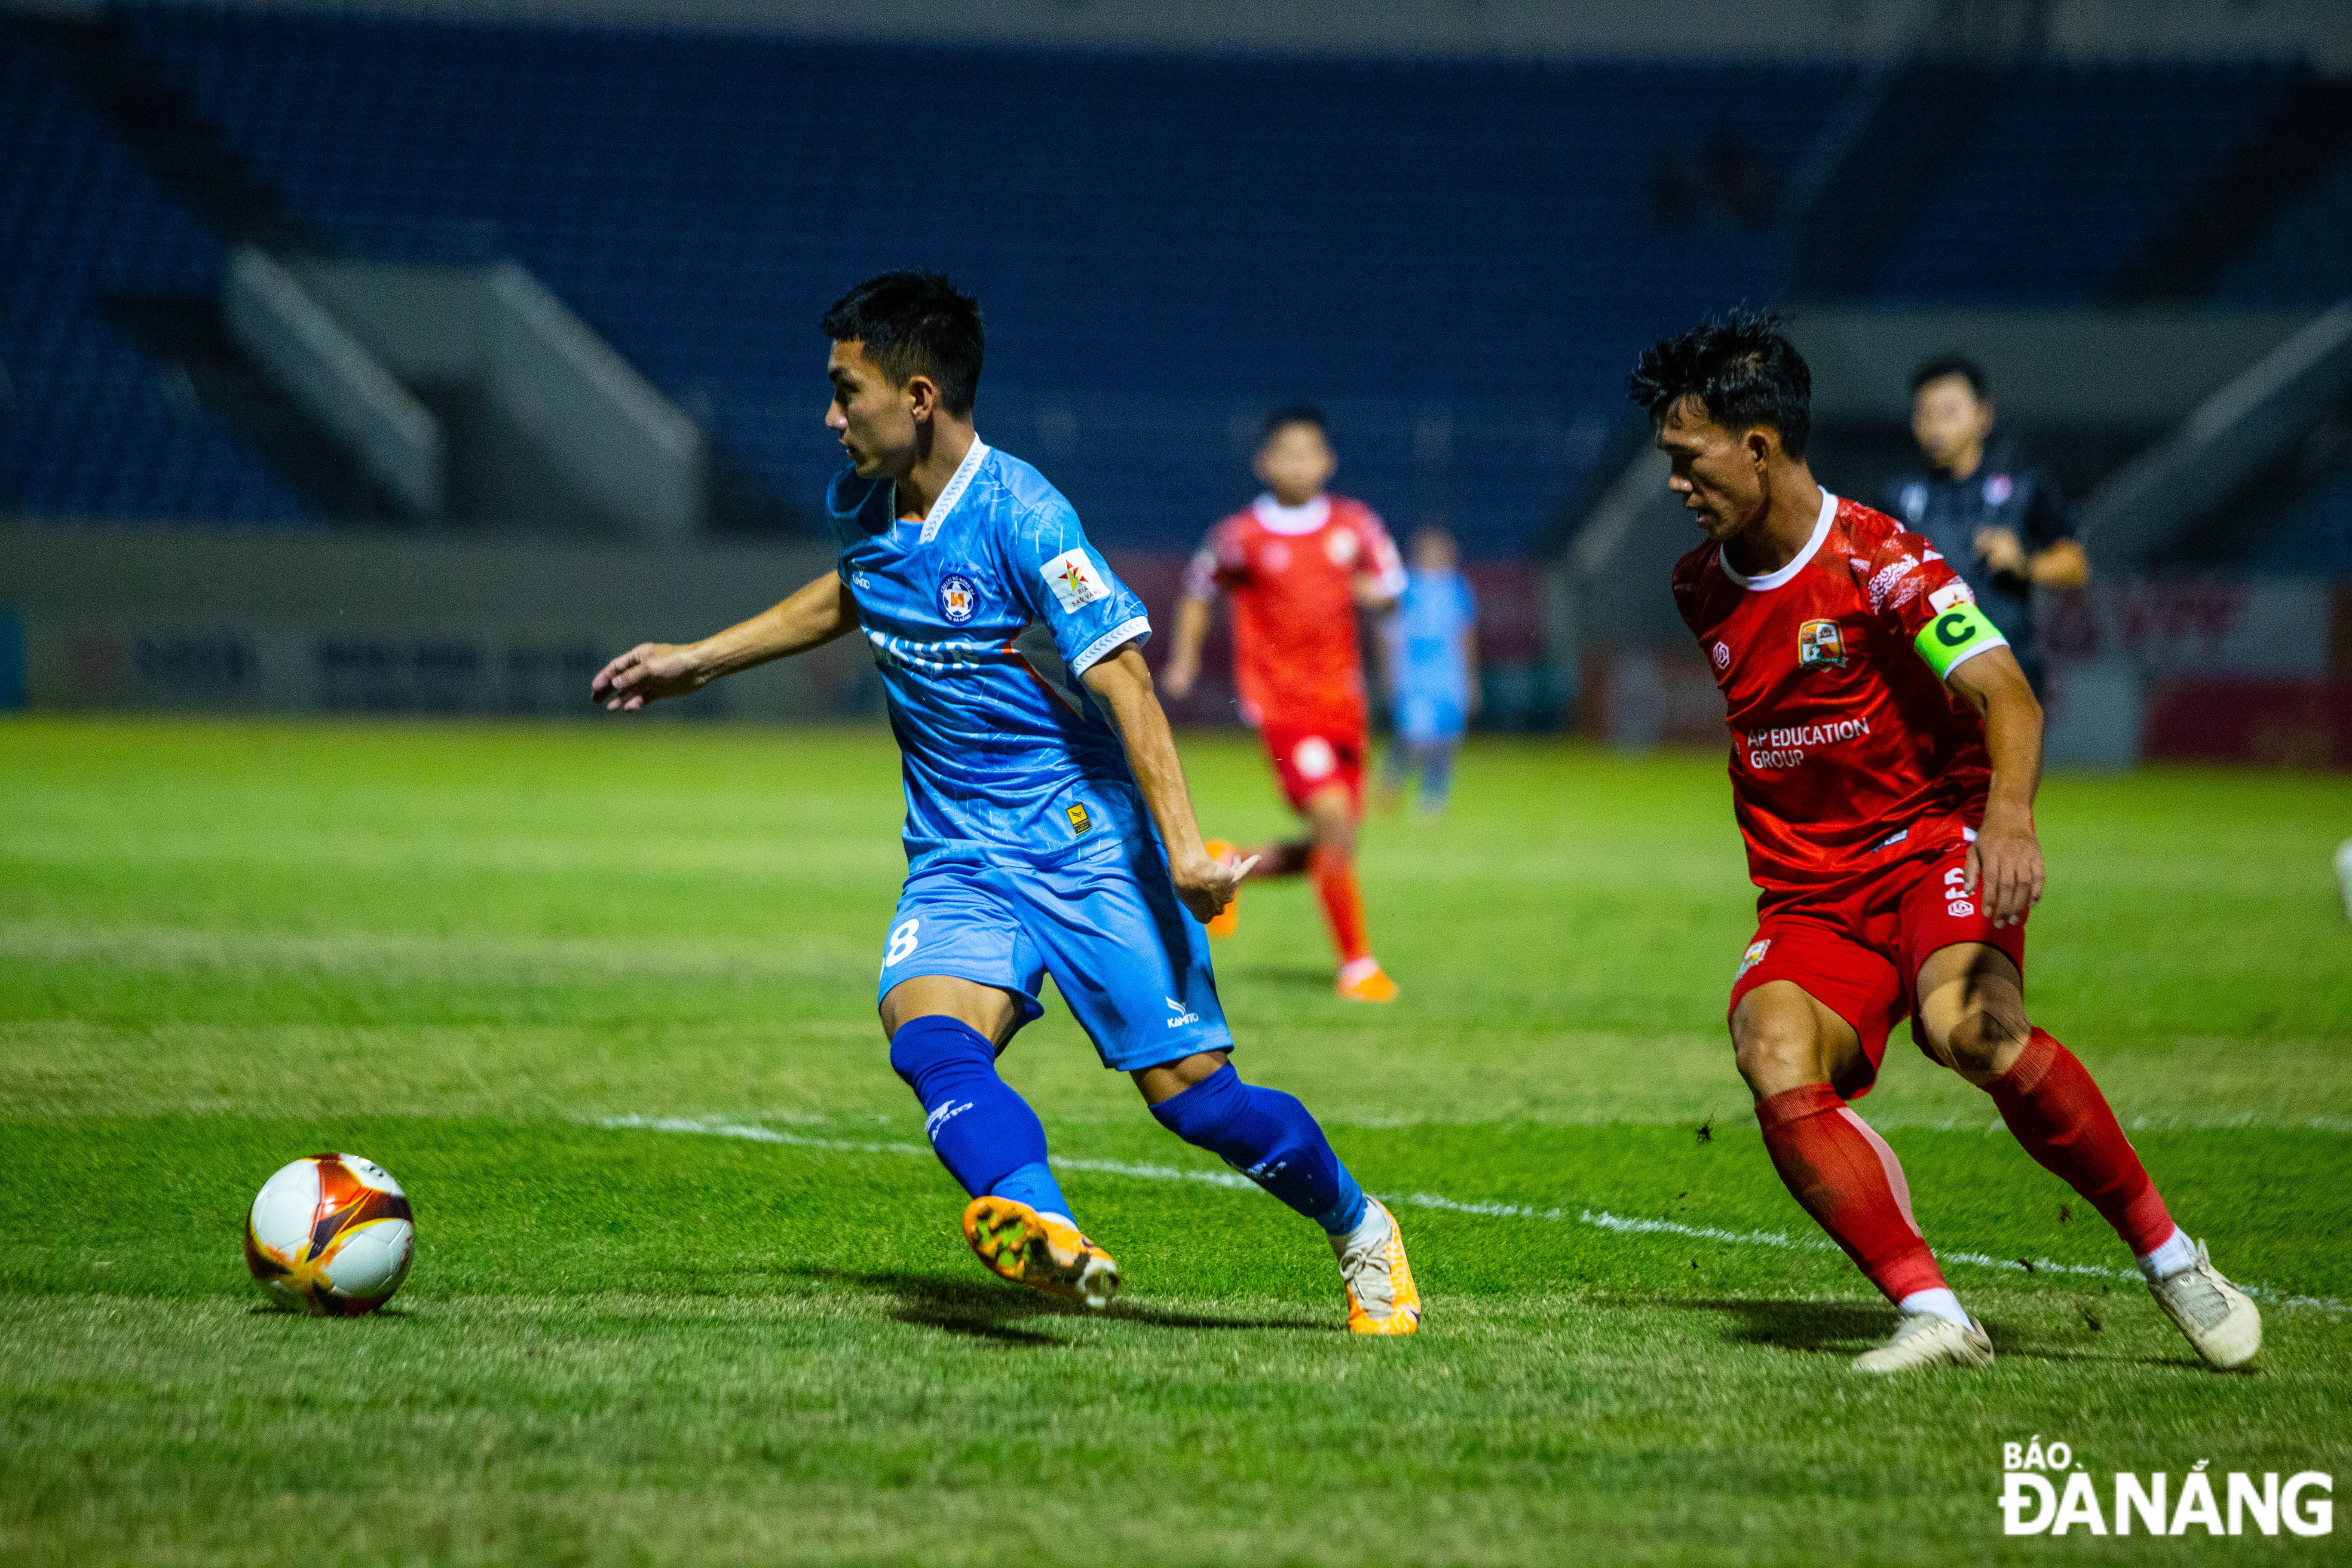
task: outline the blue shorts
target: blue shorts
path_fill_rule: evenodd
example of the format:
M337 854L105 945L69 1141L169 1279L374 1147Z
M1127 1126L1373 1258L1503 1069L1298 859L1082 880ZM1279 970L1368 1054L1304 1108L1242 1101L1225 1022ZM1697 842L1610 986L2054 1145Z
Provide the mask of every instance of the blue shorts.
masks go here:
M1425 744L1461 740L1466 728L1468 716L1465 704L1450 694L1429 694L1408 691L1397 700L1395 714L1397 737L1410 744Z
M1043 1014L1037 990L1048 973L1108 1068L1131 1071L1233 1046L1213 975L1205 928L1179 904L1157 840L1110 840L1085 854L1041 867L947 854L930 858L909 872L889 929L877 1000L909 978L949 975L1007 990L1023 999L1024 1025Z

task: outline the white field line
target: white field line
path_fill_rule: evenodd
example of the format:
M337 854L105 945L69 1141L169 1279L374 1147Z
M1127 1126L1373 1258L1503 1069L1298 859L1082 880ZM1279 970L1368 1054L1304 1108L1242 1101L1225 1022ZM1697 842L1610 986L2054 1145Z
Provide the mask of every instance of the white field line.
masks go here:
M1758 1246L1811 1251L1838 1251L1826 1238L1793 1236L1784 1231L1737 1230L1671 1220L1624 1216L1587 1207L1537 1207L1497 1202L1467 1202L1419 1192L1397 1196L1376 1194L1391 1205L1472 1215L1583 1225L1622 1235L1666 1235L1733 1246ZM707 1135L838 1152L930 1155L929 1147L900 1142L864 1142L817 1138L713 1118L651 1118L633 1115L597 1118L594 1124L603 1128ZM1048 1161L1059 1169L1148 1180L1187 1182L1229 1189L1255 1190L1256 1184L1238 1173L1053 1155ZM2047 1258L2004 1259L1977 1251L1937 1249L1937 1260L1999 1271L2017 1271L2137 1283L2143 1279L2137 1269L2064 1263ZM2352 1304L2335 1298L2282 1294L2276 1289L2239 1280L2239 1288L2270 1304L2341 1313L2352 1310Z

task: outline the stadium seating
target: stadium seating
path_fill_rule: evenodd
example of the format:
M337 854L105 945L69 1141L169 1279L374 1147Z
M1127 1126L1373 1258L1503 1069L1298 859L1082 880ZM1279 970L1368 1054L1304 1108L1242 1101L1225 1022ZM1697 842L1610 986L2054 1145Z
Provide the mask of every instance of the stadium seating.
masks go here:
M519 258L611 339L779 496L804 509L836 460L810 372L814 316L851 279L909 260L946 266L984 298L992 327L982 432L1046 468L1110 546L1180 549L1250 489L1244 461L1255 418L1274 402L1306 395L1335 413L1348 487L1400 527L1444 514L1479 556L1521 555L1541 538L1623 418L1622 369L1639 343L1729 300L1771 296L1770 195L1856 79L1849 67L1345 63L900 50L754 37L484 26L170 6L126 11L134 47L299 216L349 252L420 258ZM1870 290L1888 300L2088 301L2259 124L2294 74L2289 68L2051 68L2005 72L1969 141L1924 196ZM207 292L217 252L135 169L123 169L121 202L151 204L107 224L108 260L177 246L154 286ZM71 353L137 383L94 313ZM934 178L935 142L889 129L919 119L949 128L956 173ZM72 177L63 153L5 174L11 193ZM74 231L17 239L31 253L97 240L84 209ZM55 116L120 166L100 129L68 105ZM158 510L218 513L219 497L157 491ZM169 416L123 424L119 440L161 442ZM46 508L68 492L46 479L25 500ZM136 395L166 410L149 376Z
M2347 156L2301 198L2276 217L2260 241L2224 273L2215 290L2216 300L2231 304L2326 306L2352 294L2352 156Z
M2091 304L2102 299L2117 275L2282 104L2298 71L2283 66L2136 65L2102 68L2037 66L2002 72L1971 132L1946 161L1901 242L1890 247L1869 293L1885 301L1979 300L2037 304Z
M271 524L302 520L301 502L260 460L170 383L107 315L104 300L114 295L206 295L220 266L220 244L164 191L38 51L0 26L0 506L72 517L197 518Z

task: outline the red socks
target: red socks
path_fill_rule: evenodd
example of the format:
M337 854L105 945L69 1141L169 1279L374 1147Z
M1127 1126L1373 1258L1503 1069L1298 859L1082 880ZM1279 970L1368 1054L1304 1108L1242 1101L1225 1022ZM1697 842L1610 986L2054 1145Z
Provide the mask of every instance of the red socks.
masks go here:
M1328 921L1343 965L1360 961L1370 955L1360 889L1349 858L1318 849L1309 857L1309 870L1324 907Z
M1824 1083L1786 1090L1759 1103L1757 1112L1769 1154L1787 1188L1878 1288L1894 1300L1945 1282L1913 1218L1906 1180L1893 1151ZM2137 1255L2153 1254L2175 1230L2166 1206L2100 1090L2078 1059L2049 1033L2035 1027L2024 1053L1989 1090L2011 1131L2032 1156L2098 1209Z
M2174 1226L2165 1205L2098 1087L2075 1056L2048 1033L2035 1027L2021 1058L1988 1090L2011 1132L2031 1155L2098 1209L2137 1255L2151 1254L2171 1236Z
M1906 1182L1894 1152L1827 1083L1785 1090L1758 1103L1757 1113L1772 1162L1788 1189L1871 1280L1894 1302L1917 1291L1943 1288L1945 1280L1912 1215Z

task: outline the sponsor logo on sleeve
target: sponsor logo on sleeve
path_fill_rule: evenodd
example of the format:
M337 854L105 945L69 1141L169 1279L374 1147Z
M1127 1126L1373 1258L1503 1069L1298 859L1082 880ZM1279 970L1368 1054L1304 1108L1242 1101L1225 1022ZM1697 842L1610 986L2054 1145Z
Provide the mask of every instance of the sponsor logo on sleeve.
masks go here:
M1955 581L1933 592L1927 599L1931 611L1939 616L1965 604L1973 603L1973 592L1965 582Z
M960 574L950 574L940 580L938 594L939 606L943 618L951 625L961 626L971 621L977 608L978 596L976 588L969 578Z
M1727 643L1718 640L1713 646L1710 651L1710 657L1716 669L1720 672L1727 670L1732 656L1731 651Z
M1074 547L1044 564L1040 572L1064 612L1072 614L1089 604L1108 597L1110 592L1083 548Z
M1839 624L1832 620L1814 619L1803 622L1800 627L1799 647L1800 665L1804 668L1843 667L1847 660Z
M1073 804L1066 808L1066 814L1075 833L1080 837L1090 832L1093 826L1089 816L1083 804Z

